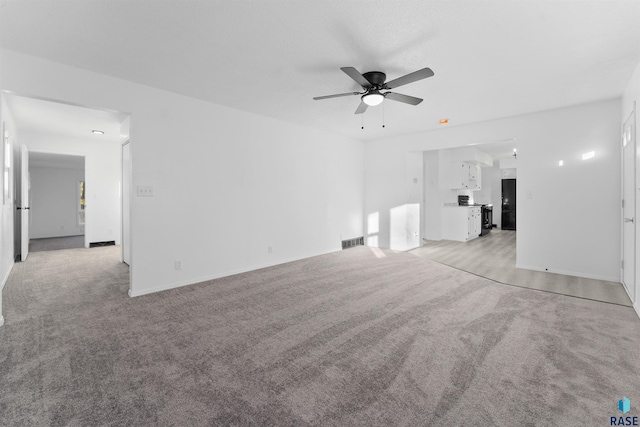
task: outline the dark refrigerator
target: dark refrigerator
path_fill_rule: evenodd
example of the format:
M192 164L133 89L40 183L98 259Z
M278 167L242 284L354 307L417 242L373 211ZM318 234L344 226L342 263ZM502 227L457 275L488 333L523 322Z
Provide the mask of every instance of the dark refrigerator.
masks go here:
M502 225L502 229L507 230L516 230L516 179L502 179L502 212L501 217Z

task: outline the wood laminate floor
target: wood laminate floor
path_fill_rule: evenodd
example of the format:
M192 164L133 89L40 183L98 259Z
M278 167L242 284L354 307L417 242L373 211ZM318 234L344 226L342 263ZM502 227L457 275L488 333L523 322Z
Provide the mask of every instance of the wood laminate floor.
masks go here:
M501 283L594 300L628 306L632 304L621 283L612 282L531 270L516 268L516 231L494 229L488 235L466 242L458 242L445 240L437 241L425 241L422 247L412 250L412 254L430 259Z

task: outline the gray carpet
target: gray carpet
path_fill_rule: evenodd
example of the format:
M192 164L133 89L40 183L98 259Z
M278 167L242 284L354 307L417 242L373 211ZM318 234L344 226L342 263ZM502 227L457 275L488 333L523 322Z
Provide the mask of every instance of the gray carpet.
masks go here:
M127 267L118 262L119 247L33 253L26 263L17 263L4 290L5 326L0 329L0 425L106 425L274 425L385 425L546 426L609 425L609 416L617 416L616 401L626 395L631 401L633 416L640 401L640 321L631 308L503 285L409 254L361 247L134 299L127 297Z

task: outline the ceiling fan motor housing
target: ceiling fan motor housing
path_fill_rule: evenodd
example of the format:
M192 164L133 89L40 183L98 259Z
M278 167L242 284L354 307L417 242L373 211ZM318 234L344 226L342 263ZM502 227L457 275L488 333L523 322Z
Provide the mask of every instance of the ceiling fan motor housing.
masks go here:
M386 79L386 74L382 72L377 71L373 71L371 72L367 72L363 74L363 77L372 84L372 86L380 88L384 83Z

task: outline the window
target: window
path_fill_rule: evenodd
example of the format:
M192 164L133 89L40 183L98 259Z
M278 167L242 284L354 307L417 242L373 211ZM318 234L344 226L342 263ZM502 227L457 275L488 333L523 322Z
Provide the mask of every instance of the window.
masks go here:
M78 226L85 226L85 182L80 180L78 188L79 192L78 205Z

